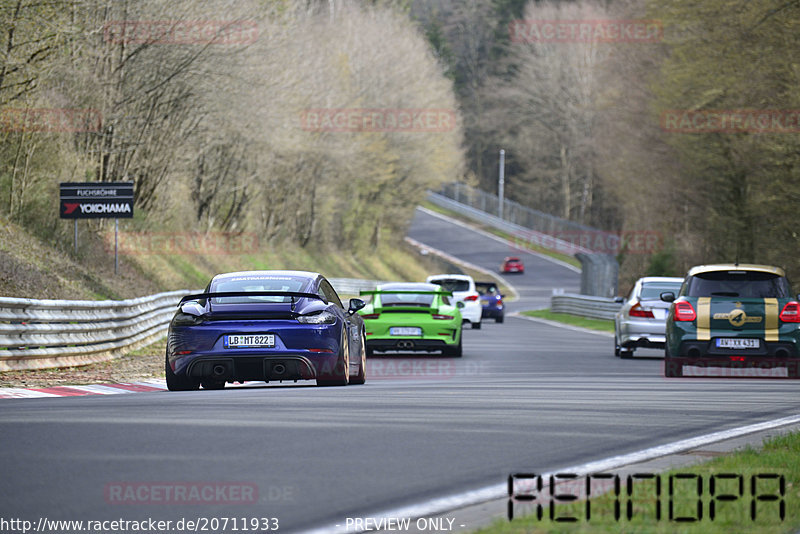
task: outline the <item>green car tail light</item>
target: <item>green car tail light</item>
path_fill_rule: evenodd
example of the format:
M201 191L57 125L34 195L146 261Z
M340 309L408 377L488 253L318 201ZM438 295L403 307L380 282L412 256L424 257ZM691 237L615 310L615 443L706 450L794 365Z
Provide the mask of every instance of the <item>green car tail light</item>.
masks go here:
M454 319L454 316L449 315L437 314L432 314L432 318L438 320L450 320Z
M380 317L380 313L377 313L373 314L365 314L361 316L362 318L363 319L368 320L372 320L377 319Z
M693 307L690 302L686 301L679 301L674 304L675 308L674 319L676 321L694 321L696 318L696 313Z

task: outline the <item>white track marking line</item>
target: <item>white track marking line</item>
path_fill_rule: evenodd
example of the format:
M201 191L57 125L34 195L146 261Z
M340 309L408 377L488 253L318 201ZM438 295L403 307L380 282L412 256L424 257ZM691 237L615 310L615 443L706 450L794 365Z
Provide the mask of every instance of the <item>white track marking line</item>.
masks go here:
M540 318L523 315L518 312L514 312L508 316L540 323L552 326L570 330L598 335L606 337L614 337L614 333L585 328Z
M111 386L99 384L92 385L77 385L65 386L73 389L80 390L90 392L88 393L93 393L106 395L111 394L121 394L134 393L131 391L122 389Z
M165 379L153 379L151 380L146 380L134 382L130 384L142 386L157 387L166 390L167 388Z
M786 417L686 439L630 453L560 469L551 473L541 473L543 478L560 473L573 473L579 476L602 472L704 446L713 443L783 426L800 423L800 414ZM417 518L435 515L493 500L507 498L508 494L507 482L493 485L404 507L382 511L381 513L361 516L362 519L371 518L377 520L381 518ZM355 530L340 523L308 531L314 534L356 532L365 532L365 530Z
M478 228L468 223L450 217L418 205L417 209L427 214L441 219L461 227L475 232L516 249L520 250L556 264L578 273L582 270L575 266L547 255L517 245L508 240Z
M0 388L0 398L50 398L59 397L60 395L30 390L23 388Z

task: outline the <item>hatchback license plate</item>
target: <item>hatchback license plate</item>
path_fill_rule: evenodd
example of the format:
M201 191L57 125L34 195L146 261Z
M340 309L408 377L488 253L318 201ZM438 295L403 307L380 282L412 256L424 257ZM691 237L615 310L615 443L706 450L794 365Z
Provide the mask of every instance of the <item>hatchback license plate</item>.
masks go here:
M750 338L719 338L715 340L717 348L738 349L759 349L759 340Z
M273 348L275 345L275 338L274 334L265 334L263 335L226 335L224 338L224 346L227 348Z
M415 327L390 327L390 335L395 336L418 336L422 335L421 328Z

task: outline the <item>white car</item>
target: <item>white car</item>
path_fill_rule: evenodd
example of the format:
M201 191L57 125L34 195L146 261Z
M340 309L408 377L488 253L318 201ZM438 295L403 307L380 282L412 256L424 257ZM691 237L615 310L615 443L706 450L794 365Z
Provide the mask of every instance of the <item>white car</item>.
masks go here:
M475 282L471 276L460 274L440 274L427 277L426 282L435 284L452 293L455 302L462 302L464 306L461 310L462 316L465 321L469 321L472 329L481 329L482 306L480 302L480 296L476 288Z

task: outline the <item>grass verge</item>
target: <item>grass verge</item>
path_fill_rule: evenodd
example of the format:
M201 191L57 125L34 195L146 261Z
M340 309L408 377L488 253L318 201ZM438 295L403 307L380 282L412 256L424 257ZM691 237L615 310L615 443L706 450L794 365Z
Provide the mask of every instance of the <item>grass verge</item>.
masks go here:
M797 531L800 526L800 433L795 432L769 439L759 450L751 447L715 458L707 462L660 473L661 493L657 495L655 478L634 483L632 495L628 496L627 481L622 477L619 495L612 488L610 492L590 498L590 514L587 519L587 501L583 500L555 506L554 518L576 518L575 522L550 520L549 497L544 490L537 500L542 504L543 512L541 521L535 515L519 516L524 504L533 510L536 503L516 503L514 521L501 520L478 532L482 534L607 533L630 532L653 534L681 532L710 534L759 532L767 534ZM619 505L619 520L614 510ZM515 486L521 492L530 490ZM633 517L628 520L628 509Z
M614 332L614 320L597 319L562 313L553 312L549 309L543 309L541 310L524 311L520 314L528 316L535 317L594 330Z
M428 201L424 201L422 206L433 211L472 225L482 230L493 234L514 243L514 249L527 250L548 256L558 260L580 268L581 264L577 259L572 256L565 254L556 252L546 248L528 243L518 243L513 235L490 226L481 224L474 220L457 213L453 211L439 206ZM508 251L511 254L513 250Z

